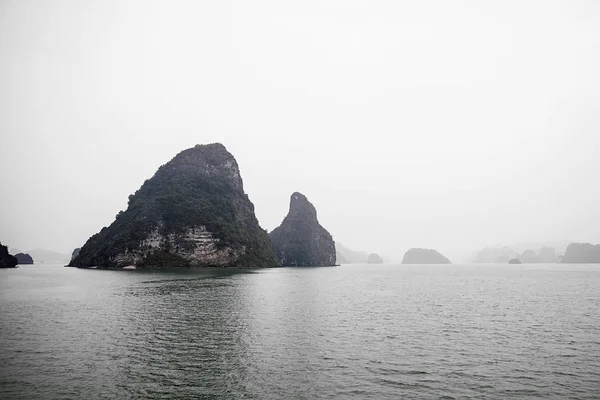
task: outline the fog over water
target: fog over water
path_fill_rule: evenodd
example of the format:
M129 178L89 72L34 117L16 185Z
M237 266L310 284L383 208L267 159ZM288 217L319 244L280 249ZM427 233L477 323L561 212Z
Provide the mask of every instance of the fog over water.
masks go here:
M262 227L272 231L286 215L291 192L300 191L316 206L321 224L348 248L377 252L399 260L408 247L432 247L451 258L465 256L485 245L567 240L600 243L600 74L600 3L593 1L521 1L517 2L439 1L399 2L392 1L216 2L180 1L19 1L0 1L0 241L23 250L39 247L68 253L112 221L127 204L127 198L163 164L184 149L200 143L222 142L238 160L245 186Z

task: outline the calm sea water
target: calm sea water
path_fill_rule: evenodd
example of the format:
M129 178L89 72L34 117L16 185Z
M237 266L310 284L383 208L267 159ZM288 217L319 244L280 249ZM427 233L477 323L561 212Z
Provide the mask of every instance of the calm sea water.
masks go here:
M353 265L330 268L288 268L250 271L228 270L124 271L81 270L45 264L0 270L0 399L121 399L130 398L175 399L187 398L226 399L253 398L257 399L508 398L600 398L600 265L457 265L445 266Z

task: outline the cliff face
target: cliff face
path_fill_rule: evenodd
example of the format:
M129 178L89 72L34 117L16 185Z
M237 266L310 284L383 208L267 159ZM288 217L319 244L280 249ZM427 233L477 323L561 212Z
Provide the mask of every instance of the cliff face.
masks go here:
M413 248L406 252L403 258L402 264L449 264L452 262L435 250L429 249Z
M15 255L15 257L20 265L23 264L32 264L34 263L32 258L29 254L19 253Z
M3 245L0 242L0 268L15 268L18 263L17 258L9 254L8 249L8 247Z
M600 263L600 245L593 245L589 243L571 243L567 248L565 253L561 260L561 263Z
M284 266L334 266L336 261L336 251L333 239L329 232L319 224L315 207L301 194L296 192L291 195L289 212L279 227L272 231L269 235L279 263Z
M140 267L198 266L243 267L271 267L277 265L267 234L259 225L254 213L254 207L243 190L243 185L236 160L222 145L218 144L199 145L183 151L166 164L160 167L153 177L145 182L135 194L130 196L127 210L118 214L115 221L90 238L71 261L70 265L80 267L121 267L132 265Z

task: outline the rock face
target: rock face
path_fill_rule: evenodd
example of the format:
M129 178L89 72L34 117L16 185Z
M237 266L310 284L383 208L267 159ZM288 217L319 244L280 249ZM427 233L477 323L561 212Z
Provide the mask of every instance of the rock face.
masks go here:
M561 260L561 263L600 263L600 245L593 245L589 243L572 243L568 245L568 246L564 255Z
M133 266L141 267L200 266L237 267L272 267L278 265L267 234L259 225L254 213L254 207L243 190L243 185L236 160L222 144L199 145L181 152L165 165L161 166L152 178L146 181L136 193L130 196L127 210L118 214L115 221L90 238L71 261L69 266L103 268Z
M18 264L32 264L34 263L32 258L29 254L19 253L15 255L15 256L18 262Z
M330 233L319 224L315 207L301 194L296 192L291 195L289 212L279 227L273 230L269 235L274 248L276 256L280 264L284 266L333 266L336 262L336 253L335 244Z
M452 262L435 250L431 249L413 248L405 252L403 259L402 264L449 264Z
M381 264L383 263L383 259L378 255L374 253L370 253L367 260L367 263L372 264Z
M3 245L0 242L0 268L12 268L16 267L18 263L17 258L9 254L8 249L8 247Z

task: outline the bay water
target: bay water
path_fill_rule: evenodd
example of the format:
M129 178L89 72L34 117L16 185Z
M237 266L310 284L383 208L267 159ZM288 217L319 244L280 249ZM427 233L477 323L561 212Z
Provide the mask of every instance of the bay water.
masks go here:
M531 264L527 265L350 265L314 268L280 268L259 270L195 269L116 271L73 269L57 265L40 264L0 270L0 399L243 399L406 399L561 398L584 399L600 398L600 265Z

